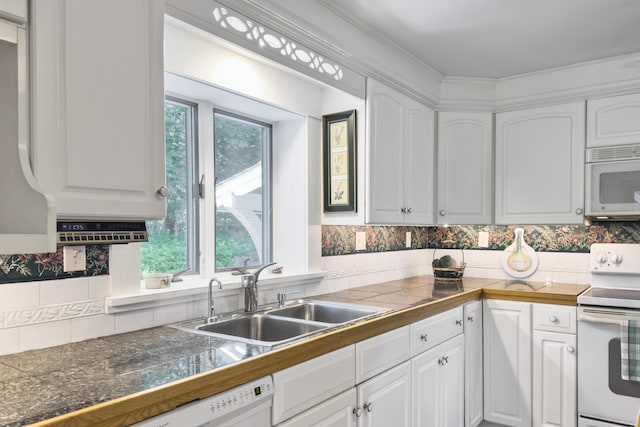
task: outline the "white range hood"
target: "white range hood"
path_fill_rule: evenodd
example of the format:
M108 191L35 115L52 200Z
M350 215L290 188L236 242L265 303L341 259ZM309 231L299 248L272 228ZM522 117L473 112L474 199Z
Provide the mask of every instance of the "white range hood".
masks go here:
M29 161L29 106L26 40L26 29L24 25L0 19L0 88L0 254L10 254L52 252L56 251L56 214L54 197L43 192L39 188L33 175Z

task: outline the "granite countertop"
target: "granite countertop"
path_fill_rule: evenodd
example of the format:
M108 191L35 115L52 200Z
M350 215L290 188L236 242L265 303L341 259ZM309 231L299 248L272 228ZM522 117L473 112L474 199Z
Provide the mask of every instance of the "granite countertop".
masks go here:
M40 426L126 425L169 409L190 400L220 392L272 372L369 337L482 297L571 305L576 305L576 296L586 289L588 285L551 284L504 280L467 278L461 284L435 283L432 276L420 276L361 287L312 297L316 299L354 303L385 308L383 315L330 331L278 349L272 349L190 333L165 326L0 357L0 426L23 426L35 423Z

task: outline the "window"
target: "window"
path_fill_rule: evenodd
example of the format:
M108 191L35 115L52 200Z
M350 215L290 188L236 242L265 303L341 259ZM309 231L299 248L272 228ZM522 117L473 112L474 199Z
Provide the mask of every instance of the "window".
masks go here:
M166 98L165 106L166 181L171 193L167 200L167 213L164 220L147 222L149 241L141 245L141 274L186 271L192 274L202 270L226 271L245 265L254 266L271 261L271 144L272 126L249 118L211 108L206 114L200 114L205 128L213 129L213 133L203 132L207 137L198 138L198 106L175 98ZM210 192L216 203L200 204L200 190L198 176L215 176L215 191ZM212 218L215 225L215 236L204 235L198 230L205 230L204 223ZM200 255L206 246L215 250L215 256L205 256L201 259L214 265L200 266ZM206 245L198 240L198 235L203 239L215 239L214 245ZM208 160L209 156L197 156L208 151L213 153L213 161ZM196 164L205 169L199 173ZM214 207L208 213L207 206ZM197 211L200 205L204 212Z
M167 210L165 220L147 221L149 241L141 246L141 264L142 274L165 272L197 271L197 195L194 194L197 172L195 168L196 126L197 107L184 101L168 98L165 102L165 137L166 183L171 192L167 200Z
M215 195L216 199L215 222L216 239L215 244L215 256L216 270L225 270L246 264L253 266L265 263L271 260L270 245L270 180L271 126L267 124L236 115L216 110L214 116Z

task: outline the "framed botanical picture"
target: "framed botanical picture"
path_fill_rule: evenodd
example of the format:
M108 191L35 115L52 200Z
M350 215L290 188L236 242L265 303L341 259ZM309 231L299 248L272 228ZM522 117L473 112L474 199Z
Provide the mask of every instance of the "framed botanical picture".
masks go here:
M356 212L356 109L323 116L323 178L324 212Z

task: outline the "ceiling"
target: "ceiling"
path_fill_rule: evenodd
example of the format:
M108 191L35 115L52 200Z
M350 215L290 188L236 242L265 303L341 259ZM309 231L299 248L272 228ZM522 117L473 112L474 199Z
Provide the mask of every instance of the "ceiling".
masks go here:
M350 0L317 0L322 4L338 12L357 25L362 26L373 36L384 39L406 51L444 75L449 76L499 78L593 60L640 52L640 1L634 0Z

